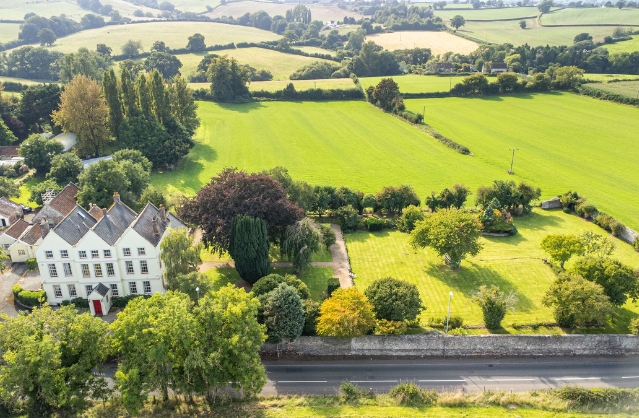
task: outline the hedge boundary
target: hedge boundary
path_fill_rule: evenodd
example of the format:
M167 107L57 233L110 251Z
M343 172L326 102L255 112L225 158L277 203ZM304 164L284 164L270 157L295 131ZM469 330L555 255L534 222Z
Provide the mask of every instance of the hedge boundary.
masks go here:
M617 93L609 92L599 89L584 85L581 85L581 91L582 95L591 97L602 100L609 101L621 104L639 107L639 98L634 98L622 95Z

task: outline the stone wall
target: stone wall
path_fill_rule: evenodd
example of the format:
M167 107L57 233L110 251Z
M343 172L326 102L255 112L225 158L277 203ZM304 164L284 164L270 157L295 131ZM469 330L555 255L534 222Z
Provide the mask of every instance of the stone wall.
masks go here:
M586 335L492 335L470 336L450 336L446 337L441 334L424 334L420 335L385 336L367 336L342 340L326 337L301 337L294 342L276 345L272 344L264 344L261 350L263 354L276 354L293 357L304 356L310 357L335 356L347 357L406 356L440 357L445 356L457 357L466 356L564 356L581 355L588 356L611 355L639 355L639 336L602 334Z
M639 233L625 226L624 227L621 233L618 238L632 245L637 237L639 237Z

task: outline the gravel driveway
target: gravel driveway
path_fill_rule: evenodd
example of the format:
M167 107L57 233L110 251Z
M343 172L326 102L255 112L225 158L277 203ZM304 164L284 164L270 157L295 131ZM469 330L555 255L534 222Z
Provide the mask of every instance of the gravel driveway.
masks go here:
M5 271L0 278L0 313L6 313L8 316L13 317L17 316L18 307L14 305L11 289L15 284L19 284L24 288L30 290L39 290L41 287L41 280L39 272L27 272L25 263L16 263L6 270Z

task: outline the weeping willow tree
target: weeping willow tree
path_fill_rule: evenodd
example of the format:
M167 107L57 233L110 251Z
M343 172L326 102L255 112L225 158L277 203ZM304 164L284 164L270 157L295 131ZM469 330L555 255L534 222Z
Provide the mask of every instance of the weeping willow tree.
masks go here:
M282 254L286 256L289 260L293 262L297 275L310 265L312 253L321 250L322 234L320 227L314 221L309 218L305 218L288 227L287 227L281 249Z
M235 263L235 268L242 279L252 284L262 277L268 275L270 271L269 254L269 239L266 224L264 220L246 215L238 215L234 220L231 229L229 250L228 251Z

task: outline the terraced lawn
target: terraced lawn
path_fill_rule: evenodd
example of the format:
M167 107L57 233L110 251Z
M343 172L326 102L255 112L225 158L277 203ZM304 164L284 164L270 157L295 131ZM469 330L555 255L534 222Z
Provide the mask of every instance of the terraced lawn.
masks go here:
M466 325L482 325L481 309L471 300L473 292L482 284L495 284L505 291L513 290L519 295L515 311L507 314L503 324L507 333L527 333L533 330L514 330L512 323L527 324L538 322L554 322L551 309L541 306L541 300L555 278L554 272L540 260L547 256L539 247L541 239L549 234L564 233L580 234L588 230L604 236L605 231L593 224L559 211L548 212L535 209L532 215L515 218L518 234L512 237L500 238L481 238L484 248L478 256L464 260L461 270L453 271L431 250L413 249L408 242L409 235L398 231L386 231L371 233L362 231L345 235L346 242L353 271L356 275L355 285L363 290L375 280L389 276L408 281L417 285L427 309L422 315L422 324L426 324L430 317L441 318L446 315L449 291L453 292L451 314L463 316ZM627 325L631 319L639 316L639 305L628 302L620 311L614 326L587 330L590 332L616 332L627 333ZM613 255L634 268L639 267L639 254L629 245L614 238L617 248ZM558 333L563 331L557 327L547 328L541 327L537 333ZM479 330L474 332L483 333L487 331Z

